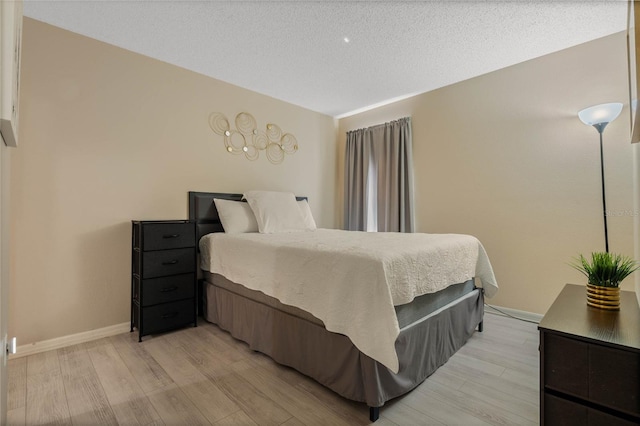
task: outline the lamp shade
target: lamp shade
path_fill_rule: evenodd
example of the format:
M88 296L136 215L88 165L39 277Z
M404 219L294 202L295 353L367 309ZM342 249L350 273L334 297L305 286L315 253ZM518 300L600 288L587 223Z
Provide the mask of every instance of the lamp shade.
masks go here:
M606 124L611 122L617 118L620 115L623 105L622 103L608 103L594 106L584 109L578 112L578 115L581 121L585 124L594 126L600 124Z

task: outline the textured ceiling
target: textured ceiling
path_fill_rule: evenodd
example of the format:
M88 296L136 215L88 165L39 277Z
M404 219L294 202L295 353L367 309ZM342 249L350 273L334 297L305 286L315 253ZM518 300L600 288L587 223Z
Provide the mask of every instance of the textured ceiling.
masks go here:
M318 1L98 1L24 0L24 15L42 21L316 111L338 117L384 102L428 91L601 37L626 29L627 1L549 1L473 2L451 1L410 2Z

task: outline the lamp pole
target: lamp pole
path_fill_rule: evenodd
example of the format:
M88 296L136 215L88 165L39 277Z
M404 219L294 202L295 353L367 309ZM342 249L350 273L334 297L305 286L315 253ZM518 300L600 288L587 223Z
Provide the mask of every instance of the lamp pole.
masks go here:
M604 224L605 244L606 252L609 253L608 235L606 202L605 189L604 163L603 158L603 133L604 129L608 123L602 123L594 125L599 134L600 148L601 177L602 189L603 218Z

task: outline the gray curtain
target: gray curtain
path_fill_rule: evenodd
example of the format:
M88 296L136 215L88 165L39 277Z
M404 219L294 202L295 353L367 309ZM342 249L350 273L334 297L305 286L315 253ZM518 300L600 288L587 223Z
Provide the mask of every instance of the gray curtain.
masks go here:
M345 167L345 229L364 231L368 230L398 232L414 232L413 194L412 143L411 120L409 116L395 121L367 128L347 132Z

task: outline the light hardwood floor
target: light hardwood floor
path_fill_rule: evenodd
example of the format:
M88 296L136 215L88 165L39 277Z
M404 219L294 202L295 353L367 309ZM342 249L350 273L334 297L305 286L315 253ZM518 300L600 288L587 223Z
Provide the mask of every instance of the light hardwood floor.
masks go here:
M10 425L56 424L93 425L97 424L248 425L363 425L369 423L367 405L349 401L293 370L276 364L264 355L251 351L248 346L201 319L198 326L156 336L148 336L138 344L136 331L9 361L8 398L8 421ZM484 333L475 333L463 348L414 391L386 404L376 425L537 425L539 420L538 336L537 325L486 313Z

